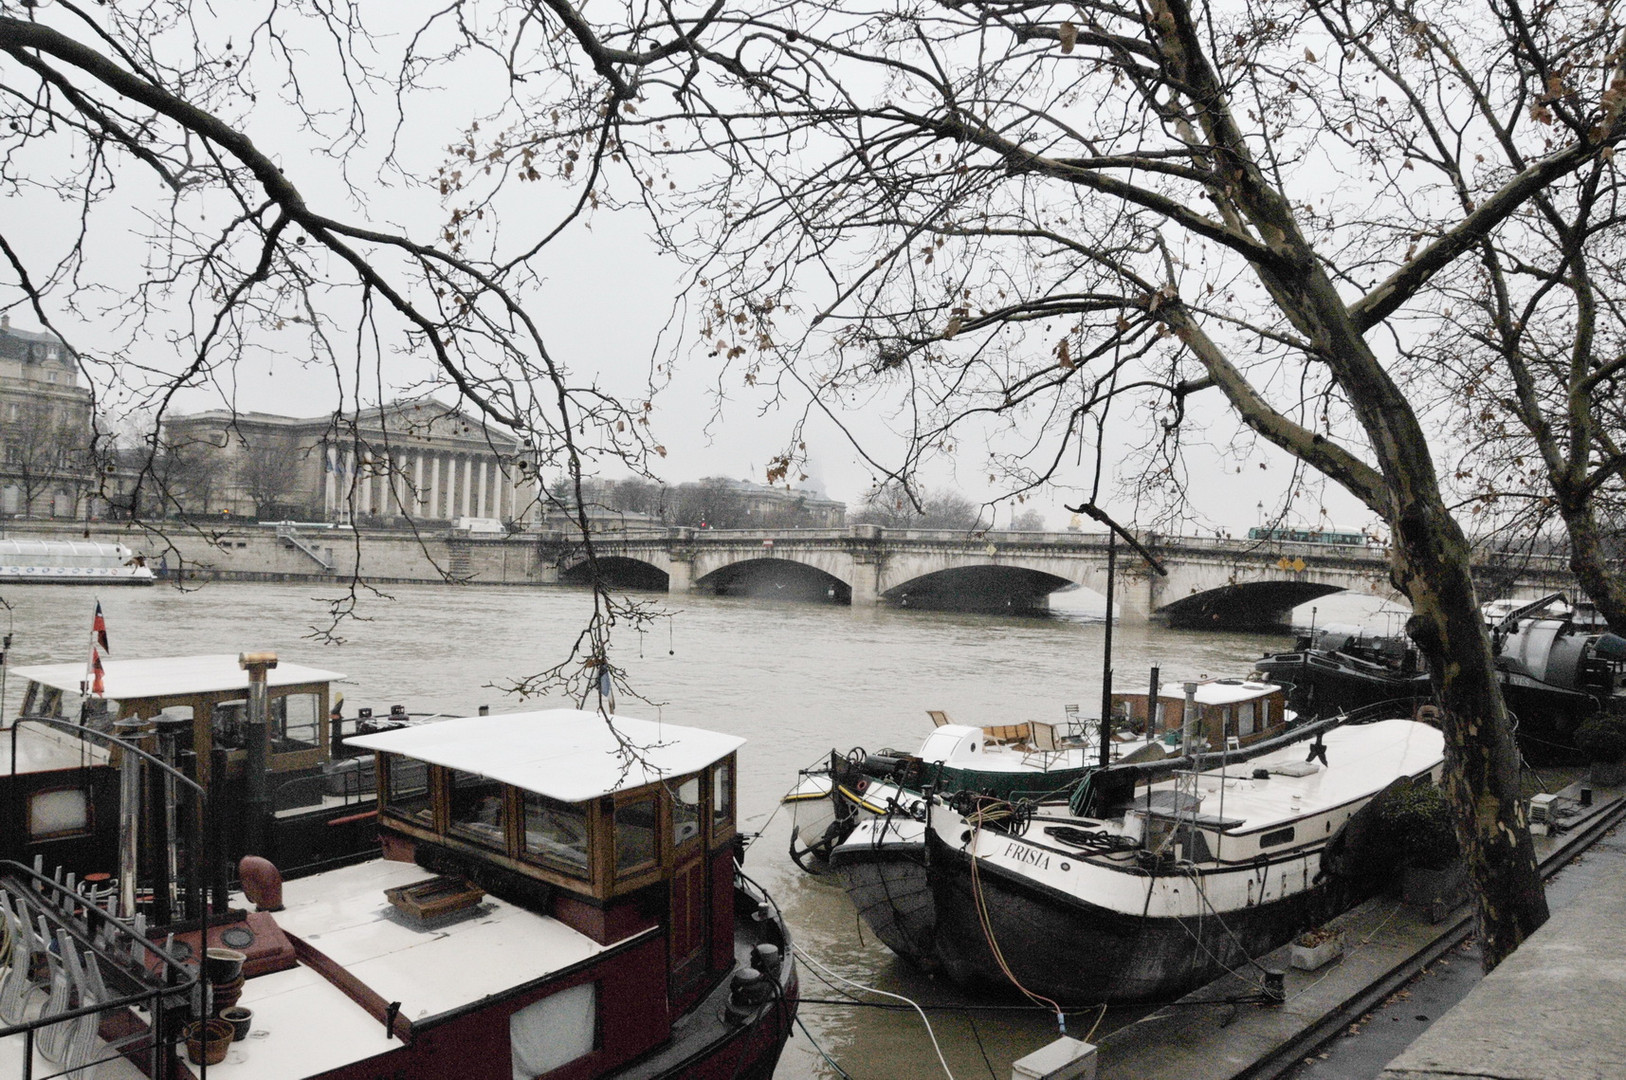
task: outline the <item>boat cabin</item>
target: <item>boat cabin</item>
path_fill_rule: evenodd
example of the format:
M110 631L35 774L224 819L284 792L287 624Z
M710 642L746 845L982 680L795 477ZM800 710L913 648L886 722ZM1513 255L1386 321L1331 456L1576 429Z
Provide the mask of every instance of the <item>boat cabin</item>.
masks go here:
M1286 726L1286 692L1275 684L1237 678L1226 678L1197 683L1195 693L1196 722L1192 735L1210 749L1239 748L1281 732ZM1148 694L1113 694L1115 724L1145 734L1148 739L1163 739L1173 747L1179 744L1187 700L1176 683L1165 688L1158 693L1155 716L1149 719Z
M658 926L666 929L669 993L677 1005L694 999L733 968L733 891L737 736L572 710L463 718L352 738L349 745L378 753L379 819L386 858L415 862L438 874L461 877L481 889L545 912L602 945Z
M250 678L235 653L201 656L104 661L103 694L86 693L86 666L79 663L18 667L12 673L26 681L21 715L80 722L108 731L113 722L128 718L152 719L161 713L190 722L180 737L182 750L198 750L197 780L207 788L211 766L209 747L226 749L228 775L241 776L246 764L245 726ZM281 661L267 670L269 761L273 774L316 768L331 757L330 684L344 677L341 673Z
M225 806L243 798L249 756L246 742L249 677L235 653L203 656L103 661L103 694L87 693L85 664L75 663L16 667L10 674L24 683L21 717L42 717L127 736L146 732L114 728L116 721L165 717L176 722L175 751L183 769L205 788L211 787L215 748L223 751L227 770L219 796ZM29 863L38 854L47 866L84 873L110 873L116 860L118 824L118 770L105 745L47 725L22 723L0 737L0 813L4 814L0 856ZM329 828L326 822L358 804L355 793L324 801L323 766L331 759L330 688L340 673L292 663L280 663L268 669L267 784L277 816L266 853L290 870L371 844L371 829ZM241 814L233 813L228 843L235 855L245 841Z

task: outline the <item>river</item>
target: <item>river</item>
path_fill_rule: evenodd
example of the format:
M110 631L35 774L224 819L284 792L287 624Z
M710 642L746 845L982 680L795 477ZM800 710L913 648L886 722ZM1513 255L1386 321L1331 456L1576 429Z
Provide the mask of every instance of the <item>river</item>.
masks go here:
M944 709L959 723L1061 722L1067 703L1089 716L1099 710L1104 625L1088 598L1046 619L807 605L664 594L645 596L671 613L651 633L615 636L612 661L626 669L649 704L622 700L621 712L730 732L750 740L740 753L740 828L762 834L749 850L745 869L776 896L802 950L843 978L946 1009L927 1010L949 1071L958 1078L1010 1076L1010 1062L1053 1039L1057 1026L1048 1014L972 1002L910 968L862 930L839 885L800 873L786 855L791 822L778 803L801 769L840 747L916 749L930 727L926 709ZM343 644L324 644L312 636L337 588L310 584L214 584L186 593L170 587L92 590L63 586L15 586L0 590L0 629L15 633L8 666L84 659L95 600L102 603L115 659L271 649L287 659L342 671L347 716L358 706L467 713L489 704L495 713L565 703L514 700L499 688L563 659L591 607L587 592L568 588L401 586L359 597L359 617L340 626ZM777 1078L839 1077L825 1053L857 1080L945 1075L916 1013L823 1003L843 996L804 964L802 1030L788 1044ZM1166 685L1186 678L1243 674L1262 652L1290 645L1287 637L1118 625L1113 636L1117 688L1142 689L1154 663ZM1378 606L1364 597L1338 596L1318 602L1321 622L1361 620ZM1094 1016L1072 1017L1068 1035L1087 1037ZM14 716L22 686L11 679L4 714Z

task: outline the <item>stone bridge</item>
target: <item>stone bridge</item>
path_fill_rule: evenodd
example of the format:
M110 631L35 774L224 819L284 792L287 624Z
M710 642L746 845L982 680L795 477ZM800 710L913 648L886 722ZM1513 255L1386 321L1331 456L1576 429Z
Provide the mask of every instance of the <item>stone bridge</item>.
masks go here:
M601 571L610 582L626 587L868 605L985 610L1043 611L1051 594L1075 585L1106 593L1107 539L1105 534L996 531L969 534L961 531L897 530L857 524L841 530L700 530L680 528L604 533L594 538ZM1380 546L1176 537L1145 533L1138 537L1167 569L1167 577L1154 573L1130 547L1118 545L1115 594L1122 620L1157 618L1178 625L1233 628L1283 625L1294 607L1331 593L1351 590L1393 597L1385 552ZM1562 559L1540 566L1525 560L1516 572L1480 567L1487 595L1532 595L1576 587ZM565 534L543 534L538 554L543 580L585 582L588 571L583 545Z

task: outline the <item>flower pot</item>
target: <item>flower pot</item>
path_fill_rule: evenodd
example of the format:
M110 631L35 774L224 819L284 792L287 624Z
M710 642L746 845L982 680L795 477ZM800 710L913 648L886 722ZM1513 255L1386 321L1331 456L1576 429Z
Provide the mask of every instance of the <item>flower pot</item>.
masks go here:
M246 954L233 949L218 947L211 947L206 951L205 970L208 981L216 985L232 983L243 975L243 966L247 959Z
M245 1007L232 1006L221 1011L220 1018L231 1024L234 1030L233 1041L238 1042L244 1040L250 1031L252 1022L252 1010Z
M224 1060L234 1037L235 1032L232 1024L222 1019L213 1019L205 1021L191 1023L184 1029L188 1058L194 1064L218 1064Z
M1292 967L1299 970L1312 971L1324 966L1342 955L1344 951L1344 943L1342 935L1335 934L1314 944L1305 944L1295 941L1290 950L1290 963Z

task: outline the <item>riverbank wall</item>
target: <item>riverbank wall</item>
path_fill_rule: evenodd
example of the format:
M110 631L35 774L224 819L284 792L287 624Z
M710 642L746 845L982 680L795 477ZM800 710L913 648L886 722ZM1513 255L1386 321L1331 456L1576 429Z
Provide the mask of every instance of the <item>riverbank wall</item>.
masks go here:
M123 544L169 581L336 581L360 577L374 584L460 582L470 584L558 584L559 577L554 545L545 556L539 533L476 535L458 530L360 529L304 525L280 528L274 523L214 521L203 523L163 522L160 527L138 528L119 522L18 521L5 522L0 538L81 539Z

